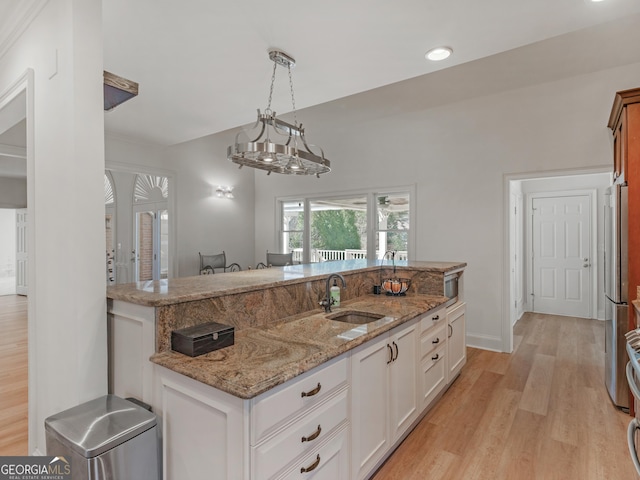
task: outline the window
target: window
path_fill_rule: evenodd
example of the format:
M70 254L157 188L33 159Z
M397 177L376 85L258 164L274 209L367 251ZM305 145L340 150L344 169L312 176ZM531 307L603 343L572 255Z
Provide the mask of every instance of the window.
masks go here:
M408 254L410 218L409 211L410 198L409 194L405 192L400 193L376 194L376 258L382 258L386 251L396 251L396 259L403 260L408 260Z
M293 261L299 263L306 263L303 257L304 215L304 200L300 201L287 201L281 202L281 219L282 219L280 252L284 253L293 252Z
M294 261L303 263L364 258L382 258L387 250L395 250L397 259L408 259L410 242L410 203L412 186L392 193L362 192L355 194L336 195L324 197L285 199L279 200L280 250L285 253L294 252Z
M168 278L169 248L168 178L161 176L138 174L135 181L134 190L134 204L133 208L134 218L134 243L135 281L144 281Z

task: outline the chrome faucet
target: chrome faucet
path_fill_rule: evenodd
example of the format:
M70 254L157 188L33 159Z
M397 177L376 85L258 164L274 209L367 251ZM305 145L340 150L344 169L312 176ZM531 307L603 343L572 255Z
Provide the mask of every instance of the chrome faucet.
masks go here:
M331 298L330 291L331 286L330 283L331 279L335 277L340 279L342 284L342 288L346 288L346 282L343 276L337 273L333 273L328 276L326 280L326 297L318 303L325 308L325 313L331 312L331 306L334 302L333 298Z

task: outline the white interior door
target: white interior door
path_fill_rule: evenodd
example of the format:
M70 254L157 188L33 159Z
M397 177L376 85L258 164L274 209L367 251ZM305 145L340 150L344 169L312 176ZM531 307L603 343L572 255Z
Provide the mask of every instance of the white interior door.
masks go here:
M591 229L591 198L587 195L533 198L533 218L532 225L533 247L533 312L591 318L591 311L590 287L591 283L590 233Z
M16 293L19 295L28 295L27 270L27 263L28 259L27 250L27 209L18 209L16 212Z

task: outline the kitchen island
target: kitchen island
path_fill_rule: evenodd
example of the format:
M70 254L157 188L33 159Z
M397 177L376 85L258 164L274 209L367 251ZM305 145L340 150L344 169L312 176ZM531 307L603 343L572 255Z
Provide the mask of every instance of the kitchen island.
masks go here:
M373 285L394 274L390 262L355 260L187 278L112 287L108 290L110 318L110 390L117 395L137 397L152 405L161 418L164 432L164 466L165 478L210 478L286 478L291 472L314 471L314 478L364 478L389 454L456 376L464 362L464 304L461 294L456 304L444 309L443 280L445 273L464 271L465 263L396 262L396 276L412 279L407 296L393 297L371 294ZM170 330L212 321L236 327L235 345L194 358L170 351ZM355 310L379 314L384 317L362 326L330 320L317 303L325 294L325 278L332 273L342 273L348 284L342 291L343 303L333 311ZM459 312L453 324L447 320L447 310ZM370 387L383 390L371 403ZM459 358L453 363L446 359L451 348Z

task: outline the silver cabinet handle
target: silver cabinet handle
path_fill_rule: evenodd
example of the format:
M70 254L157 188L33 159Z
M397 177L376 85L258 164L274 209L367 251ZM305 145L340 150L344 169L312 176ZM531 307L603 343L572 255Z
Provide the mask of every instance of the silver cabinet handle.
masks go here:
M312 434L307 437L302 437L301 443L312 441L314 440L320 435L321 431L321 425L318 425L317 430Z
M627 437L629 450L631 455L631 457L637 472L640 476L640 462L638 458L638 455L635 444L635 434L636 430L640 428L640 424L636 418L633 418L630 422L628 426Z
M320 382L318 382L317 387L308 392L301 392L301 397L310 397L315 395L320 392L321 388L321 386Z
M640 400L640 389L636 383L633 374L634 370L630 360L626 366L626 375L628 384L631 391L636 399Z
M451 324L448 325L449 329L449 333L448 338L451 338L453 334L453 328Z
M308 467L302 467L300 471L302 473L304 473L312 471L316 468L317 468L319 464L321 459L319 454L318 453L316 461Z

